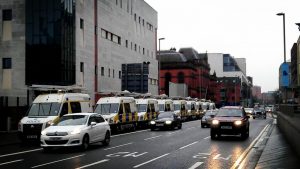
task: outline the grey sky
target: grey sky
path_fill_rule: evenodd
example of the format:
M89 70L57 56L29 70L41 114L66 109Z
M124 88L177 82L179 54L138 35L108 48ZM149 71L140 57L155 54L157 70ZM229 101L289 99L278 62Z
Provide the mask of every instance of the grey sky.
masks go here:
M282 16L275 15L280 12L284 12L286 19L286 42L287 60L290 60L290 50L292 46L297 40L300 34L299 30L295 24L300 22L300 0L144 0L158 12L158 38L162 37L167 38L161 42L161 49L169 49L174 46L178 49L182 47L192 47L199 52L218 53L228 53L237 58L246 58L247 64L247 75L253 77L254 85L258 85L262 87L263 92L274 90L278 88L278 76L279 66L283 61L283 21Z

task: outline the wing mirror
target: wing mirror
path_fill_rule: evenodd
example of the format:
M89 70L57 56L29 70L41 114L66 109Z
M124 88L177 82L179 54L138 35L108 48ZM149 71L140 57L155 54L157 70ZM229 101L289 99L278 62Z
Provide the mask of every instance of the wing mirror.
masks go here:
M94 122L91 122L91 125L92 127L96 125L98 123Z

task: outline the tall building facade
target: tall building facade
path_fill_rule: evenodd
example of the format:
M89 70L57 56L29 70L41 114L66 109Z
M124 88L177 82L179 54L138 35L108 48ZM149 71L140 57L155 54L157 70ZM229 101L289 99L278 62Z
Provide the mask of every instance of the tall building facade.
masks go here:
M64 87L74 91L78 91L90 94L94 104L103 92L112 91L120 91L122 84L122 64L149 63L148 92L158 94L158 63L156 58L157 12L143 0L117 0L113 1L101 0L19 0L10 1L6 0L0 2L0 61L2 66L0 70L0 108L14 112L19 112L18 107L25 107L29 105L34 97L39 93L36 88ZM6 117L11 116L0 111L0 120L6 121Z

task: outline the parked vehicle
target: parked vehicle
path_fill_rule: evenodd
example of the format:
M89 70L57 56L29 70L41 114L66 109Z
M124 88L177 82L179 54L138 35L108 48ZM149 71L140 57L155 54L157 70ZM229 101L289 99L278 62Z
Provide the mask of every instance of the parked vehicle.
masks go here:
M191 100L187 100L187 107L186 105L187 111L187 118L190 120L195 120L197 117L196 111L197 113L196 106L196 102Z
M219 109L218 112L213 119L211 125L210 136L211 134L211 139L216 139L216 137L220 137L223 134L238 135L240 134L242 138L248 138L249 136L249 125L250 127L249 120L249 116L247 116L245 111L243 107L235 106L227 106Z
M100 142L107 146L110 142L110 137L111 133L109 124L102 116L96 113L74 113L72 114L68 114L61 117L57 124L55 124L45 129L41 133L41 147L47 151L54 147L65 147L80 146L84 150L86 150L90 144Z
M201 128L208 127L210 127L212 119L214 118L217 112L217 110L208 110L204 115L201 120Z
M260 118L266 119L266 113L264 108L262 108L256 107L255 109L254 107L253 119Z
M162 113L168 111L174 111L174 109L173 100L169 99L158 99L159 111L159 113Z
M185 100L181 100L181 99L179 100L173 100L174 110L174 111L177 116L180 116L182 121L186 121L188 117L187 110L187 102Z
M100 98L98 101L94 112L100 114L108 121L112 131L122 131L126 129L130 129L135 130L137 126L138 118L137 108L135 99L132 97L121 97L118 96L114 97L108 97Z
M70 113L88 112L92 112L92 107L90 101L90 97L88 94L76 93L59 93L55 94L46 94L40 95L34 99L34 100L27 113L25 117L20 120L18 127L19 136L22 141L33 140L40 140L40 134L42 130L48 127L52 124L56 124L63 115Z
M152 131L158 128L159 129L165 128L166 129L170 129L174 130L176 126L179 130L180 129L182 128L182 124L180 116L177 115L173 112L163 112L165 113L160 113L156 119L151 121L150 124L151 131Z
M150 98L139 98L141 99L136 99L135 98L137 107L138 115L138 125L141 127L147 127L149 123L151 120L156 118L159 113L158 101L156 99Z

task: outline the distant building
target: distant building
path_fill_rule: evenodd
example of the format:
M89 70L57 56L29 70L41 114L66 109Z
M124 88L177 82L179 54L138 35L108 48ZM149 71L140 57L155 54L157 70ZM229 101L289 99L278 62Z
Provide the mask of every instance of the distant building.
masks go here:
M226 106L234 106L241 105L241 83L240 78L236 77L219 77L221 78L217 78L217 85L216 90L217 88L216 97L216 103L217 107Z
M261 86L257 86L255 84L252 88L252 96L259 100L262 100Z

